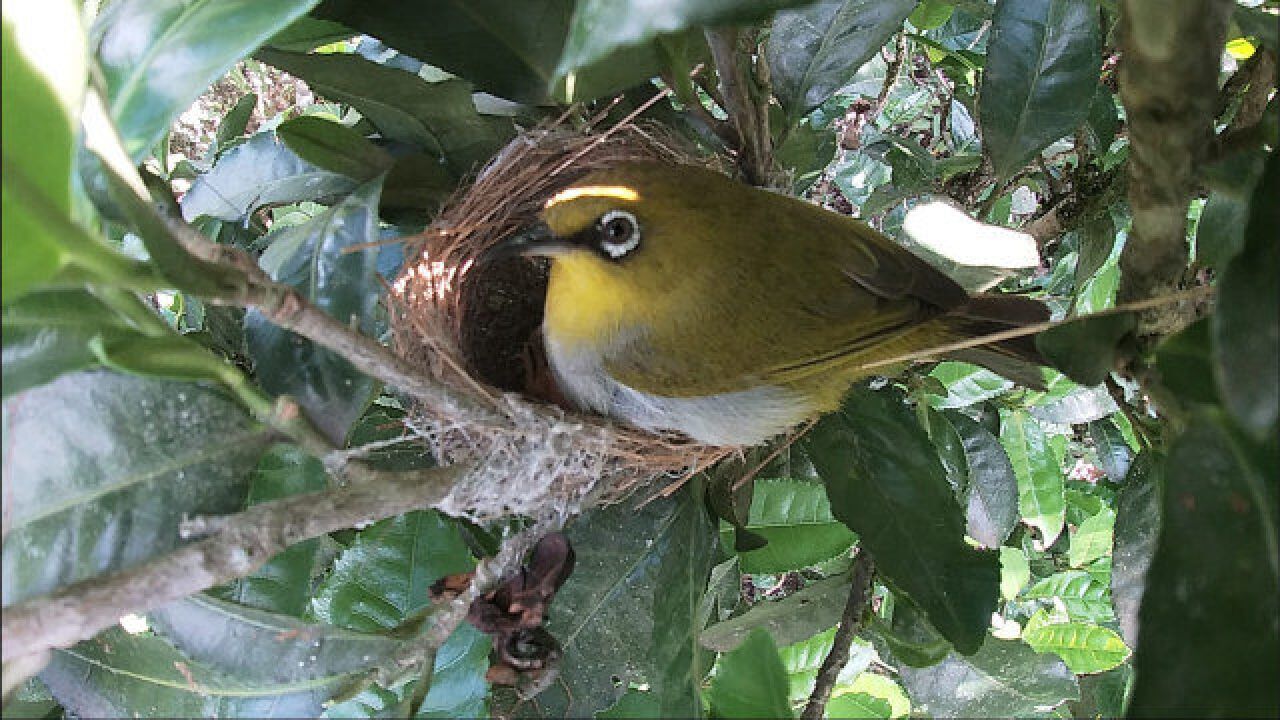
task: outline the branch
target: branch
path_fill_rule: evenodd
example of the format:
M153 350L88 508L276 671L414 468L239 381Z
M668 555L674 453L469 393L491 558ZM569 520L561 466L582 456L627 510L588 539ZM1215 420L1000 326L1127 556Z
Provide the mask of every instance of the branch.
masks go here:
M874 569L873 559L865 549L860 549L853 568L850 592L831 649L819 669L814 688L801 715L802 720L817 720L822 718L840 672L848 661L852 642L862 623L862 618L871 594Z
M738 166L751 184L762 186L767 184L773 167L773 153L768 121L768 93L762 91L757 84L768 84L768 73L762 53L757 59L755 78L748 71L749 55L738 48L742 38L738 30L731 28L707 28L705 34L719 78L719 88L722 104L740 139L738 150Z
M186 537L208 534L205 538L135 567L75 583L47 596L32 598L6 608L0 628L1 658L6 664L15 659L73 645L117 623L122 615L150 610L251 573L277 553L301 541L430 506L445 498L465 468L447 467L407 473L368 472L363 481L325 491L294 496L254 506L236 515L189 520L181 530Z
M1218 96L1217 77L1227 24L1235 4L1227 0L1186 0L1172 4L1163 0L1124 0L1121 5L1123 55L1119 67L1120 93L1126 109L1130 138L1129 201L1132 212L1132 229L1120 259L1122 277L1118 300L1129 303L1166 294L1180 287L1187 264L1186 213L1212 134L1212 124ZM1177 329L1182 313L1166 309L1142 313L1136 334L1141 344Z

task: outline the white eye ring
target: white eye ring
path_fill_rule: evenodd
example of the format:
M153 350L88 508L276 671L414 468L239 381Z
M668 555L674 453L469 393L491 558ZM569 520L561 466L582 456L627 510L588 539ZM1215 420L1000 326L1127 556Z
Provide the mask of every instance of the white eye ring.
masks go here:
M634 250L640 243L640 229L638 221L632 213L621 210L611 210L600 217L599 224L601 235L601 248L613 259L619 259ZM624 220L629 224L631 229L629 234L625 239L617 240L609 238L606 234L611 223L619 219Z

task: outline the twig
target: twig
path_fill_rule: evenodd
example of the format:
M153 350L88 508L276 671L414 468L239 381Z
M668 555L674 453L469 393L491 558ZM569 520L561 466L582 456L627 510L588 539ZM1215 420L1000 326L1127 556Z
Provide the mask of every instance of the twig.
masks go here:
M1118 298L1125 302L1165 295L1182 284L1187 264L1186 213L1212 133L1212 123L1218 97L1219 58L1234 5L1230 0L1187 0L1173 4L1159 0L1123 0L1121 7L1123 57L1119 67L1119 84L1129 126L1130 153L1128 198L1132 213L1132 229L1119 261L1122 275ZM1141 314L1135 334L1141 351L1172 330L1180 320L1176 313L1155 310Z
M740 33L734 28L707 28L705 34L719 78L719 90L723 100L722 104L741 141L739 146L738 165L746 178L753 185L762 186L768 183L773 161L772 142L768 127L767 98L760 99L761 94L752 87L753 80L746 67L747 58L739 50Z
M252 573L273 555L303 540L430 506L442 500L465 470L456 466L405 473L369 472L362 482L256 505L235 515L189 521L183 528L188 535L210 534L206 538L135 567L75 583L47 596L32 598L6 608L0 628L0 658L5 662L57 648L69 647L113 625L125 614L143 612Z
M860 549L853 566L850 593L834 638L833 645L819 669L813 690L801 715L802 720L817 720L823 717L828 702L841 670L848 661L852 642L862 623L862 618L871 595L874 564L872 557L865 549Z

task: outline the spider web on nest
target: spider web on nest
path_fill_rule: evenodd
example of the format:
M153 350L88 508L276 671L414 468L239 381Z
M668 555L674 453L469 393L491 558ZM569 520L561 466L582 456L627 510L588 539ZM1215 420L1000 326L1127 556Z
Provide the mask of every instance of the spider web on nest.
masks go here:
M599 134L556 127L535 128L511 141L480 173L474 183L454 196L424 233L406 240L406 263L388 295L394 351L428 374L491 411L484 415L408 402L406 426L442 463L471 465L477 469L458 482L439 510L481 522L515 514L557 523L587 508L620 501L654 477L687 477L734 450L697 444L681 436L644 433L563 409L540 347L539 331L548 267L517 258L477 265L475 260L486 249L536 220L546 200L560 189L596 170L634 159L704 166L716 161L699 157L658 125L621 124Z

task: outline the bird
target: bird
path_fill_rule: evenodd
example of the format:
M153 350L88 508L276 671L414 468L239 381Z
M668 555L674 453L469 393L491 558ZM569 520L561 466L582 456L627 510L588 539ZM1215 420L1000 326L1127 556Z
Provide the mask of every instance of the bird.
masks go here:
M795 197L753 187L704 167L632 160L592 172L556 192L545 203L538 220L496 244L490 257L548 257L550 265L541 330L547 360L562 394L577 410L603 415L652 432L676 431L700 443L719 446L755 446L836 408L854 384L884 370L885 361L946 344L1044 321L1049 312L1042 303L1024 296L997 293L971 295L949 277L865 223ZM975 363L1029 385L1039 382L1041 359L1029 337L951 352L946 356Z

